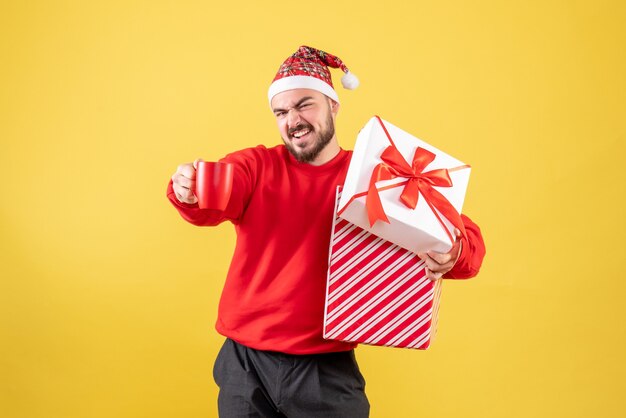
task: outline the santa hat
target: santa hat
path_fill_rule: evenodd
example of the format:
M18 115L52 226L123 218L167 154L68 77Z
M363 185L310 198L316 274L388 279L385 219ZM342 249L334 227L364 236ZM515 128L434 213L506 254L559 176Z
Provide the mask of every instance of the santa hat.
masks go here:
M339 58L320 50L306 46L301 46L295 53L288 58L280 67L272 83L269 88L268 97L271 105L271 100L277 94L289 90L301 88L312 89L320 92L337 102L339 102L338 96L333 87L330 71L327 67L339 68L345 73L341 80L343 87L350 90L358 88L359 82L356 76L348 71L348 69Z

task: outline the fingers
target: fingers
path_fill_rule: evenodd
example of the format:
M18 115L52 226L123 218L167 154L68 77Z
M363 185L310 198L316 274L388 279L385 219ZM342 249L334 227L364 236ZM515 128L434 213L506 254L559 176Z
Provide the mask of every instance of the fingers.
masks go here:
M437 280L453 268L454 262L450 254L451 253L438 253L433 251L425 253L417 253L418 257L425 262L425 274L428 279L433 280Z
M193 204L197 203L197 198L193 192L194 188L193 186L190 188L184 187L174 181L173 184L173 189L175 193L176 197L179 201L184 203Z
M440 253L432 251L430 251L426 254L434 261L439 264L445 264L449 262L452 258L451 254L449 253Z
M177 169L176 174L179 174L191 180L195 180L196 172L196 170L194 164L197 164L197 160L193 163L188 163L179 165Z
M441 279L444 273L440 272L434 272L427 268L425 268L425 274L426 278L432 281L435 281Z
M197 170L197 168L198 162L203 161L203 160L199 158L195 160L194 161L192 164L194 169Z
M420 259L423 260L429 270L433 272L443 272L444 274L452 268L453 264L451 260L449 260L445 263L441 263L431 257L430 253L419 253L417 254ZM433 254L438 254L437 252Z
M178 173L177 173L172 176L172 180L175 186L176 186L188 189L194 189L195 187L195 180L192 180Z
M452 248L446 253L441 253L433 251L429 251L424 253L420 253L416 254L426 263L427 268L434 272L441 272L446 273L453 268L460 255L460 253L462 246L462 242L459 238L453 244ZM455 228L455 234L459 235L460 231Z
M173 189L177 199L181 202L191 204L196 204L197 199L194 193L195 187L195 183L196 171L192 163L187 163L178 166L176 172L172 177Z

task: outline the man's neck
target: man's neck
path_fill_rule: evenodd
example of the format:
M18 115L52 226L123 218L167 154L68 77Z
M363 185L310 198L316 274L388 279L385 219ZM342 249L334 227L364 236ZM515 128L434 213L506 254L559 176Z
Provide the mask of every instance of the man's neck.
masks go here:
M330 161L337 156L341 149L336 138L334 138L329 143L317 157L317 158L308 164L315 166L319 166L324 164Z

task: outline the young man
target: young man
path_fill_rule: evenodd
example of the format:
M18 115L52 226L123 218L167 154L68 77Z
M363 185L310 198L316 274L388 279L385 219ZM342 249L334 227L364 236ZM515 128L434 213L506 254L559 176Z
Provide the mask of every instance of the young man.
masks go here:
M227 220L234 224L237 234L237 243L220 301L216 329L227 338L214 366L214 377L220 389L218 403L220 417L368 417L369 404L364 391L365 383L354 357L355 344L322 339L322 329L328 253L336 187L344 183L352 152L340 149L334 128L339 102L327 67L341 68L346 74L342 80L343 86L355 87L358 82L338 58L319 50L303 46L282 64L269 90L269 99L284 145L268 148L260 146L231 153L222 160L234 164L234 177L231 197L225 210L199 209L194 193L195 167L191 162L179 166L168 188L168 197L184 219L198 226L212 226ZM485 248L478 227L463 215L467 235L446 254L428 253L419 256L426 261L428 277L434 280L444 277L461 278L473 277L479 270Z

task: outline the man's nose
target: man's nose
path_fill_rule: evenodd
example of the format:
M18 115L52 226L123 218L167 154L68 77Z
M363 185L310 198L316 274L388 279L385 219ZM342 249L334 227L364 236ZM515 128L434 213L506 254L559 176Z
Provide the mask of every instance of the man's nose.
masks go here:
M289 126L292 127L296 126L300 120L300 116L299 112L295 109L289 109L287 115L287 121Z

